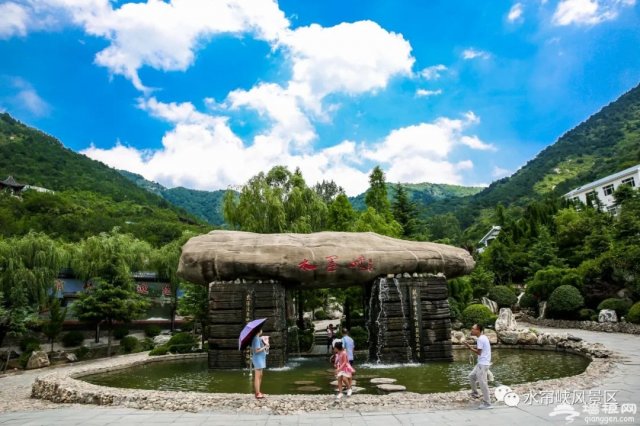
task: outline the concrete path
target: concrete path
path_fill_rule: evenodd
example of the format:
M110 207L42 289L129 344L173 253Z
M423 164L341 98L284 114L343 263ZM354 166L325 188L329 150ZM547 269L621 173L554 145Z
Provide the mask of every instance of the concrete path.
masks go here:
M565 425L640 424L640 368L640 336L572 330L553 329L534 326L538 331L567 332L591 342L599 342L623 355L625 359L598 388L574 391L572 395L563 395L570 399L585 398L591 405L579 402L569 406L561 407L562 395L554 395L543 388L533 404L524 403L525 395L520 395L521 402L513 408L500 403L490 410L461 409L441 411L397 411L364 413L340 410L339 403L334 411L283 416L264 414L226 414L211 412L190 413L147 411L131 409L74 405L64 406L43 402L41 409L34 411L5 412L0 414L0 425L149 425L168 424L191 425L315 425L360 425L379 426L406 425L488 425L531 426L545 424ZM0 378L0 398L5 401L12 393L25 391L37 373L29 372L22 375ZM633 407L636 412L629 412Z

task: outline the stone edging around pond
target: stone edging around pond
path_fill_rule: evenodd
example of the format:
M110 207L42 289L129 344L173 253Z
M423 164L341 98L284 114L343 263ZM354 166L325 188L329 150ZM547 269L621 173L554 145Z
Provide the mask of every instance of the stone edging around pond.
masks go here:
M432 409L439 410L468 407L478 402L469 398L469 390L442 393L426 394L403 392L384 395L354 395L336 402L333 395L269 395L265 400L256 400L252 394L224 394L126 389L98 386L77 379L83 376L122 369L153 362L203 358L206 354L169 355L149 357L147 353L139 353L96 362L89 365L75 366L63 371L49 373L38 377L32 387L32 397L44 399L59 403L74 403L119 406L141 409L166 410L195 412L204 410L231 413L291 414L340 409L363 412ZM565 349L569 352L578 353L593 360L584 372L575 376L534 382L511 386L518 395L560 389L574 390L594 387L606 376L612 373L616 365L616 358L593 358L577 350ZM545 346L529 347L515 346L522 348L544 350L566 350Z
M613 332L640 335L640 325L626 322L607 323L603 323L592 321L578 321L564 320L542 319L537 319L523 314L519 320L533 325L537 325L546 327L572 329L578 329L602 332Z

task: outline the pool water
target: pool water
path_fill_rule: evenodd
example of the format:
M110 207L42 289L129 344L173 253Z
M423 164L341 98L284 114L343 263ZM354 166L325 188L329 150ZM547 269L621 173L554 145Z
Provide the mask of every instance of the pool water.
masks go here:
M122 370L82 377L82 380L98 385L125 388L216 393L252 393L252 378L249 370L208 370L206 359L198 360L157 362ZM422 364L379 365L355 363L356 373L354 377L357 386L362 388L359 393L373 394L382 393L371 383L369 379L378 377L398 379L396 384L404 385L408 391L420 393L433 393L468 389L468 375L475 364L475 357L467 350L455 350L453 362L433 362ZM575 375L583 373L590 361L582 356L559 352L524 350L498 349L493 351L491 370L495 378L494 385L503 384L508 385ZM330 385L335 378L328 358L292 358L286 367L274 369L267 368L264 373L262 391L268 394L326 394L334 392L335 386Z

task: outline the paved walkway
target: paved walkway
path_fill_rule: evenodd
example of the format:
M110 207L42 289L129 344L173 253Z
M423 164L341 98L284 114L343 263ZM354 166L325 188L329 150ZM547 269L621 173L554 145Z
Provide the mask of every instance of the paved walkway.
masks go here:
M536 326L539 331L567 332L591 342L599 342L623 355L625 359L616 369L598 388L583 391L582 395L594 403L592 407L600 406L600 413L588 415L581 403L562 408L554 395L548 404L541 401L531 405L522 402L514 408L501 404L490 410L461 409L440 411L395 411L368 413L341 411L338 404L335 411L284 416L264 414L224 414L212 412L187 413L177 412L144 411L132 409L75 405L65 406L42 402L42 410L0 413L0 425L149 425L168 424L191 425L232 425L236 426L253 425L353 425L382 426L405 425L506 425L531 426L545 424L565 425L604 424L640 424L640 413L619 413L624 408L629 409L635 404L636 409L640 407L640 336L573 330L550 329ZM0 378L0 400L6 400L17 393L24 393L38 373L28 372L24 374ZM601 409L606 402L610 413L604 414ZM606 401L606 394L612 399ZM574 397L581 392L576 390Z

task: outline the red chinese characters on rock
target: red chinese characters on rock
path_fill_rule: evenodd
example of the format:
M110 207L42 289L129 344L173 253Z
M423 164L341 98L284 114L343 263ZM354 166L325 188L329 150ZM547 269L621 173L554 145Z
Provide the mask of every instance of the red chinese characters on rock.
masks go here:
M329 272L334 272L336 271L338 266L335 260L339 257L335 255L330 255L332 256L326 256L327 262L326 271Z
M298 264L299 269L303 270L304 271L312 271L317 269L317 265L315 265L311 264L309 260L305 258Z
M137 284L136 289L137 293L146 295L149 293L149 289L147 284L145 283L140 283L142 284Z
M357 258L348 264L347 266L352 269L357 269L363 271L368 271L370 272L374 270L374 266L373 259L369 258L370 259L367 259L362 255Z
M361 255L352 261L343 266L345 266L351 269L356 269L360 271L365 271L370 272L374 271L374 263L372 258L368 259ZM325 256L327 262L326 267L326 272L336 272L340 265L337 262L338 256L336 255ZM318 265L313 264L306 258L298 263L298 268L304 271L312 271L317 269Z

